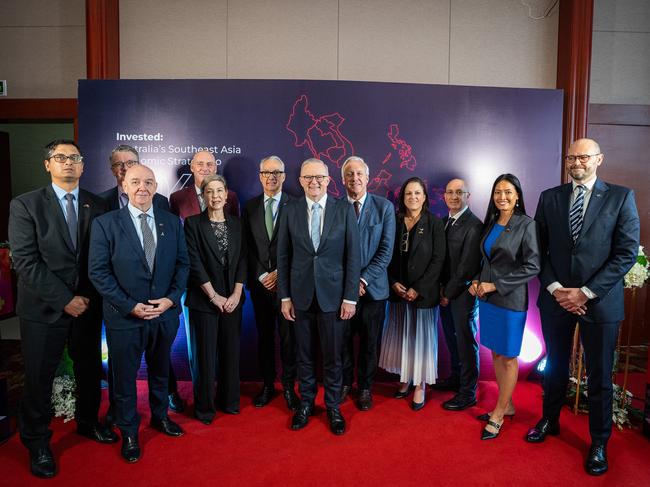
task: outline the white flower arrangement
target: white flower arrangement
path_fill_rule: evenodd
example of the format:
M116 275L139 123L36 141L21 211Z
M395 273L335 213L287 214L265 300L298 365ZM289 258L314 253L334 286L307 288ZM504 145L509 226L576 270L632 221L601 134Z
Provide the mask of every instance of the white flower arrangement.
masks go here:
M75 411L75 394L76 384L74 378L68 375L61 375L54 378L52 393L52 403L54 410L55 417L64 417L64 423L74 419Z
M636 262L624 277L624 284L625 288L638 288L643 287L650 274L649 269L649 263L646 255L645 255L643 246L639 246Z

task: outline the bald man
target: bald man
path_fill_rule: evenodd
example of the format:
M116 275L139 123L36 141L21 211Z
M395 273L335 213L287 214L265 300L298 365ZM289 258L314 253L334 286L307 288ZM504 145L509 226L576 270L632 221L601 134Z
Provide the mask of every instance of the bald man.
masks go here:
M214 155L208 151L199 151L194 155L190 164L190 170L193 176L194 184L186 187L171 194L170 199L170 211L183 219L201 213L205 208L205 204L202 199L200 188L203 181L207 176L216 174L217 170L217 164ZM228 190L225 211L234 216L240 216L239 202L236 194L233 190Z
M168 392L169 353L179 325L178 307L189 274L189 261L183 232L177 216L153 206L153 199L157 186L154 173L144 165L136 164L126 171L123 188L130 201L122 209L108 213L94 220L91 232L89 267L89 277L103 298L103 309L107 340L113 368L113 381L116 416L116 425L121 431L123 440L121 454L126 461L133 463L141 457L138 439L139 419L137 408L136 378L143 352L147 363L149 394L152 427L170 436L182 436L183 430L167 416Z
M544 441L546 436L559 434L559 419L569 380L569 363L575 327L577 322L585 354L586 364L591 444L585 464L586 472L592 475L601 475L608 470L606 447L611 434L613 389L612 380L613 358L620 323L624 317L624 276L636 261L639 245L640 222L632 190L605 182L597 177L597 170L605 158L597 142L591 139L578 139L569 148L564 160L572 182L544 191L540 196L535 217L538 224L542 248L542 270L539 276L541 284L538 301L547 356L544 380L543 417L527 434L527 442L536 443Z

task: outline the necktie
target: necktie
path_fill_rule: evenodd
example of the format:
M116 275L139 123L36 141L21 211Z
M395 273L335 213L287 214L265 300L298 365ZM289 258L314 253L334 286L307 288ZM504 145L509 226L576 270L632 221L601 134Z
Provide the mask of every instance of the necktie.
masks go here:
M361 205L359 201L357 200L353 202L355 213L358 220L360 213L360 209Z
M144 213L139 215L142 234L143 236L143 247L145 255L149 268L153 273L154 262L155 256L156 246L154 238L152 231L147 222L148 215Z
M67 216L66 221L68 229L73 246L76 251L77 243L77 216L74 205L73 201L74 199L74 195L68 192L65 196L66 202L66 210Z
M128 205L129 200L128 199L128 195L125 193L120 192L120 208L124 208L123 207Z
M320 242L320 220L321 208L318 203L314 203L312 207L311 222L311 239L315 250L317 250Z
M445 230L447 234L448 232L448 230L453 226L455 222L455 218L448 217L448 219L445 225Z
M577 187L578 192L572 205L569 213L571 235L574 242L576 241L580 233L583 221L583 208L584 202L585 186L579 184Z
M269 198L266 205L265 212L265 225L268 237L271 239L273 234L273 204L274 200L273 198Z
M206 209L207 206L203 197L201 194L197 193L197 195L199 202L200 208L202 212Z

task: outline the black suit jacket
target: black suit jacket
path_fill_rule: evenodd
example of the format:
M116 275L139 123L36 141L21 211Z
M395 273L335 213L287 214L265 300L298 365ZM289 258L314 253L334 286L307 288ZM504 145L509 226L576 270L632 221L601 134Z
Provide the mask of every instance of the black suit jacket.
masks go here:
M189 308L207 312L214 312L216 308L209 301L208 297L199 286L207 282L211 282L216 292L222 296L227 297L231 294L235 283L244 283L246 274L246 247L239 218L225 212L228 239L227 262L227 271L223 268L216 255L216 239L206 210L198 215L188 217L184 222L184 226L190 262L190 272L186 299L184 304ZM245 301L243 292L240 305ZM227 283L224 277L227 273Z
M242 217L242 224L247 245L248 277L248 286L250 287L258 281L259 276L267 272L271 272L277 268L277 247L279 223L286 204L294 198L282 191L275 224L271 239L269 239L266 229L265 220L264 193L251 199L245 205Z
M116 210L120 209L118 188L116 186L104 192L99 194L99 197L103 198L108 205L108 210ZM166 211L170 211L169 201L166 197L158 193L157 192L154 196L152 203L154 207L162 209Z
M500 307L518 311L526 311L528 307L528 288L527 283L539 273L541 268L541 255L536 223L532 218L522 214L513 214L505 228L492 245L489 258L484 252L484 241L495 223L490 224L484 233L480 244L481 254L483 258L482 268L478 279L482 282L490 282L495 284L497 291L486 296L484 300Z
M443 294L450 299L454 299L467 290L473 278L479 272L481 259L480 244L482 228L482 221L467 208L463 213L446 231L446 256L441 277L441 282L443 289ZM443 220L445 227L450 216L446 216Z
M565 287L587 287L599 297L587 302L587 313L582 319L591 322L614 322L622 320L624 315L623 278L634 263L638 252L640 224L632 190L596 179L580 233L575 245L570 235L569 210L572 188L571 183L544 191L540 196L535 218L539 225L543 256L540 280L544 289L540 290L538 304L543 311L561 314L563 310L545 288L555 280Z
M306 196L296 199L287 204L281 216L278 233L278 251L277 256L278 278L278 295L280 299L291 298L296 309L304 311L309 309L315 294L322 312L335 312L339 310L344 299L357 303L359 296L360 268L360 254L359 231L354 210L347 200L338 200L328 195L325 207L323 225L319 247L315 251L309 233L308 220L308 210Z
M17 314L26 319L48 323L53 323L62 316L64 308L76 294L89 298L91 306L101 306L99 295L88 278L88 256L90 225L93 219L106 211L106 203L99 197L82 189L79 190L78 213L78 241L76 251L72 244L63 212L52 186L48 185L42 188L19 196L11 201L9 221L9 237L14 265L18 275Z
M438 305L440 300L440 275L445 258L446 248L444 226L441 220L424 209L417 224L412 240L409 244L409 254L406 272L407 276L401 276L401 261L400 242L405 228L403 216L398 215L397 219L395 241L392 258L388 268L388 276L391 287L390 301L398 301L402 299L391 289L394 283L399 282L408 288L412 288L420 294L413 304L419 308L432 308Z

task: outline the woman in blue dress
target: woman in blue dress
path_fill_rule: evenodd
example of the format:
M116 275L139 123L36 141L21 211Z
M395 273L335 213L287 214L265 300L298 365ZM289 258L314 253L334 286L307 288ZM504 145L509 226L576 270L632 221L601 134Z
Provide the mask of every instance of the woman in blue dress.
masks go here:
M521 185L517 177L511 174L503 174L495 180L492 190L492 196L484 222L484 232L481 242L482 268L478 278L472 282L470 293L479 297L480 342L491 350L499 393L496 405L491 413L478 417L489 421L482 433L481 439L497 438L505 416L514 416L512 396L518 377L518 355L520 354L528 306L528 282L540 272L540 257L539 244L535 221L526 215Z

